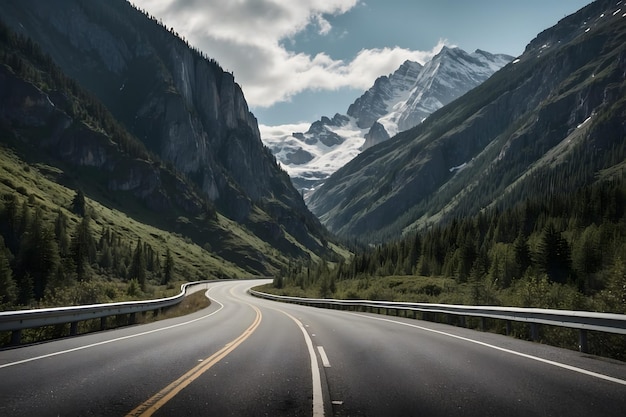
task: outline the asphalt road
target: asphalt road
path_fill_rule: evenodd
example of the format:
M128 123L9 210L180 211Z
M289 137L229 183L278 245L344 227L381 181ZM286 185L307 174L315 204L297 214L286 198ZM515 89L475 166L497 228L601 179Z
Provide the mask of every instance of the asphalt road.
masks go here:
M0 351L0 416L403 416L624 416L626 412L626 364L493 334L410 319L313 308L262 300L246 295L246 290L259 282L245 281L208 284L211 307L189 316L14 349Z

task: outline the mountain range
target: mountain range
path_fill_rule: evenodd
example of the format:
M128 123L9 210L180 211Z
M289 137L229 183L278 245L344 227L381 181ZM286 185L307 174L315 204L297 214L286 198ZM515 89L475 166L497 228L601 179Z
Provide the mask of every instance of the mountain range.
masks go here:
M22 60L42 73L61 72L57 79L77 81L40 82L41 78L19 73L17 63L4 62L0 111L6 132L3 143L27 143L31 147L20 152L20 156L43 160L75 178L73 187L92 191L86 195L130 213L119 193L133 198L132 206L159 227L185 235L199 245L213 248L216 255L250 272L268 274L287 263L287 257L332 256L327 233L306 205L274 157L261 141L256 118L249 110L241 89L231 73L224 71L217 62L189 45L171 28L165 27L154 17L123 0L88 2L77 0L42 1L32 0L3 2L0 20L14 32L28 39L30 51L41 50L35 57L46 55L50 58L23 57L23 51L11 51L11 41L6 47L6 59ZM93 120L109 120L105 124Z
M294 186L302 191L306 200L313 189L317 187L330 175L362 151L420 123L433 112L479 85L513 58L507 55L490 53L478 50L470 54L459 48L444 46L439 53L424 65L411 61L405 61L394 73L377 78L372 87L350 105L346 114L337 114L333 117L323 117L310 125L306 132L265 134L261 137L293 179Z
M558 22L555 26L544 31L528 44L523 54L504 67L479 86L430 115L423 123L363 152L331 176L308 199L309 206L328 228L339 235L374 242L396 237L411 230L426 228L430 225L477 213L484 209L511 206L532 195L549 195L556 190L568 191L620 173L624 166L624 137L626 130L626 14L614 1L598 0Z

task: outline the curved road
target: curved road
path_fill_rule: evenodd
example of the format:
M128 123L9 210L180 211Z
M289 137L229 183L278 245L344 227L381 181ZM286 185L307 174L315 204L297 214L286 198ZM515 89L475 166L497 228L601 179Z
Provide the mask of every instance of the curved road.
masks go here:
M250 297L245 291L260 281L209 283L207 294L213 301L208 309L184 317L13 349L0 351L0 416L388 416L623 416L626 409L626 364L502 336L422 321L277 303Z

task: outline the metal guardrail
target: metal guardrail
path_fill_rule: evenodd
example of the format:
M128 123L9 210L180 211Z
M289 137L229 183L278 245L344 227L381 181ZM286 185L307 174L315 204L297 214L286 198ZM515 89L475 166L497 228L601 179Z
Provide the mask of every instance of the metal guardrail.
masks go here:
M158 311L163 308L171 307L181 302L185 296L188 287L219 281L221 280L207 280L182 284L180 294L171 297L153 300L136 301L101 304L72 306L68 307L34 309L30 310L17 310L0 312L0 331L11 331L11 344L16 345L20 343L21 331L25 329L41 327L45 326L70 323L70 335L76 335L78 322L101 318L101 329L106 328L106 318L111 316L130 315L130 323L134 322L136 313L141 313L149 311Z
M264 293L250 289L250 295L271 300L332 309L357 309L372 312L378 312L382 309L394 311L411 311L415 319L415 312L428 313L438 313L459 316L464 320L464 316L499 319L507 322L507 335L511 332L510 321L525 322L531 324L531 336L534 340L538 340L538 326L542 324L579 329L579 351L588 352L587 331L591 330L626 335L626 315L620 314L550 309L486 306L473 306L457 305L358 300L318 299L281 296Z

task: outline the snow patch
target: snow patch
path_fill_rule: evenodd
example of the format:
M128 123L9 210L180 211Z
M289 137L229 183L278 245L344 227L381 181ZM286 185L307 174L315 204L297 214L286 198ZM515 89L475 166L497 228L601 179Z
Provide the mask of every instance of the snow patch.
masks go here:
M464 163L458 166L454 167L453 167L449 169L449 172L461 171L463 169L467 166L467 163Z
M583 126L588 122L590 121L592 117L590 115L587 119L577 126L577 129L581 128Z

